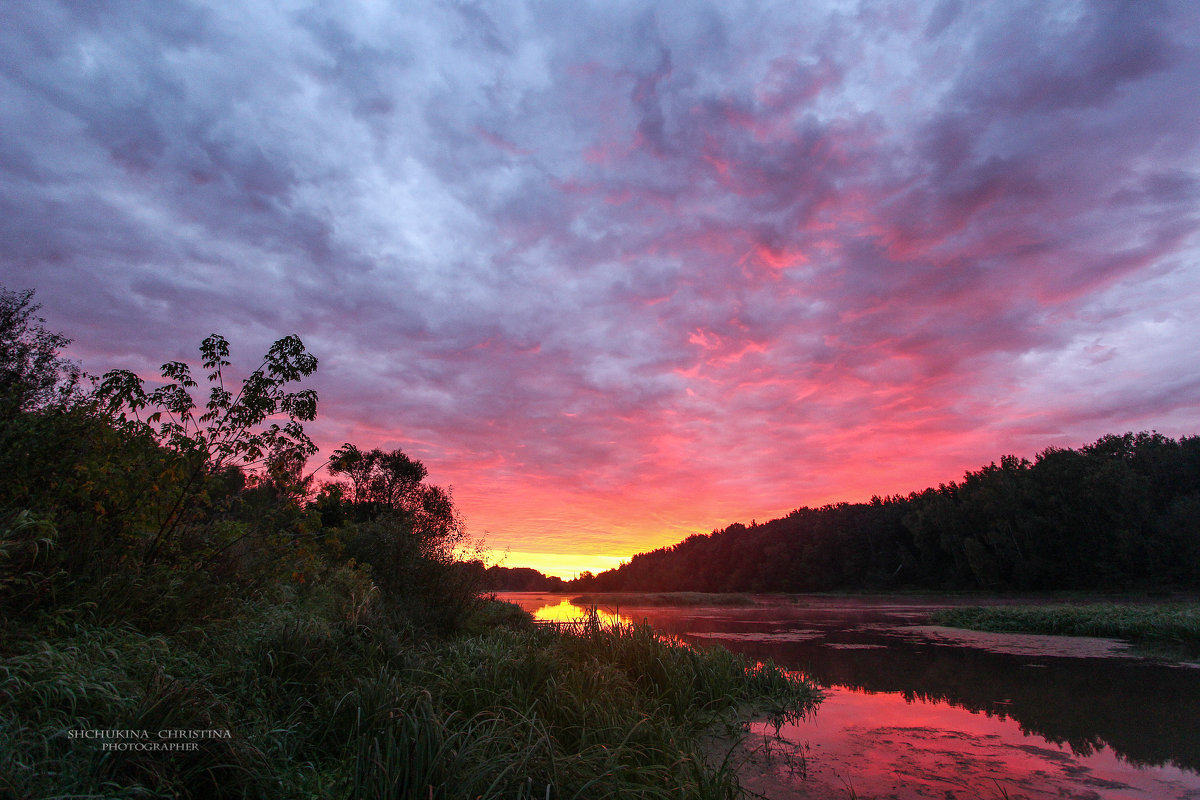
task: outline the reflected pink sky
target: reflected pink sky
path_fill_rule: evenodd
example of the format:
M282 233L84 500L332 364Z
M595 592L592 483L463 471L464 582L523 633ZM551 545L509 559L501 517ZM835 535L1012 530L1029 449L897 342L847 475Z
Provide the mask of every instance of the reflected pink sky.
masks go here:
M1191 797L1200 791L1200 775L1173 767L1132 766L1105 748L1085 756L1035 735L1025 734L1014 720L974 713L941 702L907 701L899 693L870 693L838 688L829 690L817 713L804 721L786 724L778 733L805 757L806 775L802 780L781 762L747 775L746 784L751 790L774 790L771 797L785 797L780 788L791 786L798 796L814 798L846 798L851 787L858 797L886 797L898 800L944 800L1015 797L1039 800L1066 796L1102 798L1106 800L1160 800ZM764 723L753 726L754 733L769 740L776 734L773 726Z
M613 596L596 610L604 622L648 619L666 635L707 643L722 642L746 655L823 674L825 700L805 719L785 724L756 723L738 757L747 759L739 773L745 786L774 799L844 800L850 796L919 800L1083 797L1119 800L1185 798L1200 794L1200 772L1152 763L1186 763L1193 749L1187 727L1163 737L1173 713L1189 716L1176 691L1192 697L1196 667L1164 667L1139 659L1111 640L1008 634L979 634L917 624L940 600L928 597L923 606L897 603L895 598L796 597L797 603L779 603L777 598L745 606L636 606L636 597ZM504 593L503 598L519 604L543 621L570 622L582 619L589 609L556 594ZM1126 681L1165 681L1164 668L1171 679L1146 695ZM1135 745L1136 762L1120 757L1107 741ZM1074 738L1082 752L1049 739L1048 730ZM942 693L947 687L968 688L969 702ZM1033 710L1030 699L1047 690L1055 693ZM899 691L879 691L880 684L909 692L911 701ZM990 654L985 660L961 657L971 652ZM833 675L859 682L852 689Z

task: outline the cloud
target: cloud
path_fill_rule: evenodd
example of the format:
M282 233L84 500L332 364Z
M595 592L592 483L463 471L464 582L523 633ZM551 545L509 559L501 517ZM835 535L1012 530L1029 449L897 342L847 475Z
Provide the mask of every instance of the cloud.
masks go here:
M1183 343L1196 338L1198 61L1191 4L806 4L509 4L497 9L455 4L399 11L365 1L338 8L249 2L236 7L181 1L148 5L43 3L9 10L0 50L0 282L32 288L93 372L190 357L202 336L219 330L249 362L277 336L296 331L321 358L319 439L403 448L427 462L434 480L454 484L470 525L520 552L627 554L739 519L764 518L798 505L923 488L1008 452L1083 442L1114 430L1150 427L1187 434L1200 380Z

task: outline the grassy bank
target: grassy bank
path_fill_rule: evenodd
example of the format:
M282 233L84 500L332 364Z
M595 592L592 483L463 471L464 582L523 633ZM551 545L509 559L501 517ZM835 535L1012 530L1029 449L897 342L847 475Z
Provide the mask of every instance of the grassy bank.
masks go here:
M671 592L653 593L642 593L622 592L620 593L597 593L580 595L571 599L571 603L582 606L603 606L607 607L622 606L743 606L752 605L756 602L751 595L736 593Z
M401 451L342 444L324 463L330 480L317 485L306 459L317 451L302 424L316 419L316 392L297 386L318 367L296 336L281 337L238 386L222 372L231 365L229 343L216 333L201 342L199 364L209 386L202 391L187 362L166 362L158 388L128 370L111 370L91 391L83 388L79 369L57 354L69 341L42 328L30 294L0 291L0 541L0 798L409 798L413 800L736 797L736 774L724 761L711 767L699 754L702 735L756 705L777 715L803 710L816 696L809 686L772 666L750 665L724 650L700 650L656 636L645 626L539 628L516 606L480 601L482 571L458 559L473 547L450 491L426 482L427 468Z
M1159 604L1083 603L1019 606L968 607L938 611L932 619L937 624L985 631L1122 638L1143 646L1176 649L1188 654L1200 655L1200 602Z
M535 627L527 615L509 604L486 604L456 636L431 638L382 613L352 607L331 592L307 591L247 607L233 619L168 635L144 633L128 626L97 626L71 614L47 615L5 641L0 677L0 796L376 798L738 797L736 777L729 765L709 765L699 754L702 733L755 706L779 713L795 712L814 702L811 687L770 666L750 666L724 649L699 650L657 637L647 627L590 625L575 630ZM151 744L165 741L160 731L217 731L189 748L104 750L104 742L135 743L143 730ZM107 731L101 738L85 738L81 731Z

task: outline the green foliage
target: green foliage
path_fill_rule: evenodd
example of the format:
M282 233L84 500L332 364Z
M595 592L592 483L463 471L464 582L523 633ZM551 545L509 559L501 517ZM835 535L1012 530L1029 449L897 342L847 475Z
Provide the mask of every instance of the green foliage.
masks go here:
M275 342L235 395L225 385L224 368L230 365L228 343L215 333L201 343L202 364L211 385L204 412L199 414L190 390L198 386L185 362L168 362L161 367L164 384L147 394L142 379L126 369L107 372L96 394L97 400L114 419L128 425L130 415L185 465L183 478L174 488L175 497L169 511L151 537L141 560L152 563L177 543L176 532L194 521L195 512L203 505L206 480L233 468L245 470L267 465L277 471L317 451L302 424L315 418L317 398L312 390L289 391L287 386L315 372L318 360L306 351L298 336L287 336ZM143 424L140 413L150 411Z
M0 667L0 775L8 776L6 789L17 797L59 793L101 793L121 796L123 787L186 797L253 797L262 786L266 763L263 753L247 738L214 739L193 750L152 751L138 750L103 750L97 740L78 735L87 730L157 731L164 730L231 730L235 711L195 669L196 665L166 639L119 628L82 627L70 635L28 644Z
M425 487L422 482L428 472L421 462L410 458L400 450L386 452L378 448L364 452L349 442L334 452L328 467L330 474L346 476L349 480L349 489L346 499L361 509L377 512L381 510L394 511L419 507L425 500L424 496L430 487Z
M440 520L403 513L388 513L347 530L346 555L367 566L384 602L411 619L428 628L445 632L457 628L478 603L478 577L457 563L454 550L466 537L455 516Z
M113 421L92 404L81 402L69 408L29 412L19 417L19 430L9 432L21 448L0 453L0 466L10 468L9 479L0 485L0 600L4 620L42 607L87 605L99 619L136 619L151 627L173 624L171 618L196 613L191 600L203 596L202 613L220 613L221 601L251 585L278 580L303 567L306 519L293 498L270 494L262 481L248 487L240 472L194 475L191 462L161 445L143 426ZM180 500L186 491L193 497L187 517ZM147 558L157 538L157 558Z
M0 764L1 791L16 796L126 796L139 792L186 798L275 796L489 798L537 797L576 798L738 797L736 777L727 764L709 765L699 753L701 737L712 723L731 722L742 704L799 713L817 698L809 685L769 665L751 665L722 649L694 650L640 626L535 627L502 605L482 617L507 620L478 635L428 639L374 607L348 616L342 589L366 584L362 573L352 569L335 580L283 593L272 602L249 605L229 619L158 636L113 626L67 625L58 634L21 638L0 667ZM82 730L145 730L156 740L158 730L228 730L229 738L206 739L192 751L103 751L98 741L70 734Z
M77 390L78 369L56 355L66 338L42 330L28 294L0 294L0 311L4 400L0 404L0 471L7 476L0 489L0 625L8 624L16 615L53 607L72 607L98 620L135 619L148 629L172 627L181 616L223 614L223 604L248 589L303 571L316 555L305 543L315 527L299 506L304 492L303 460L314 449L301 424L315 415L316 396L310 391L288 391L288 385L312 373L317 363L295 336L279 340L235 395L225 389L228 346L218 335L207 338L200 350L212 386L204 413L199 413L189 391L196 386L187 365L173 361L162 368L166 384L148 393L132 372L110 372L93 395ZM245 470L257 466L264 469L247 477Z
M532 617L517 604L495 599L488 599L480 601L464 621L462 629L464 633L476 635L499 629L511 629L519 631L532 631L534 624Z
M8 423L6 432L11 448L0 450L0 469L7 477L0 485L0 581L0 606L11 615L56 603L73 602L140 555L147 531L155 529L169 512L172 499L164 490L183 474L177 461L147 435L112 423L87 402L26 412Z
M163 445L184 454L196 453L212 472L232 466L251 468L297 453L309 455L317 450L304 432L302 423L316 418L317 397L313 390L288 391L286 386L314 373L318 359L307 352L298 336L288 336L275 341L259 366L243 381L236 395L225 386L224 368L230 366L228 342L215 333L202 342L200 350L208 381L212 384L203 414L199 414L190 390L197 387L187 363L167 362L160 367L165 384L147 394L142 379L126 369L106 372L97 394L113 415L125 420L130 413L138 420L143 409L153 409L146 419ZM285 417L287 422L271 421L278 416Z
M483 572L460 561L461 552L468 544L466 530L448 490L422 482L427 473L423 464L398 450L387 452L377 449L365 453L349 443L337 450L330 462L331 473L348 477L349 484L327 483L308 508L320 518L327 531L335 525L344 555L369 568L382 602L424 628L445 633L457 629L477 606Z
M934 622L941 625L1000 632L1102 637L1127 639L1136 642L1178 646L1193 654L1200 653L1200 603L1083 603L1024 606L995 606L946 609L935 614Z
M483 714L464 720L455 715L442 715L434 708L428 693L399 691L390 703L387 716L376 713L360 728L349 795L358 798L389 798L450 797L473 798L496 795L498 789L515 782L515 776L538 751L535 747L515 754L495 745L502 740L521 741L527 738L522 731L493 716Z

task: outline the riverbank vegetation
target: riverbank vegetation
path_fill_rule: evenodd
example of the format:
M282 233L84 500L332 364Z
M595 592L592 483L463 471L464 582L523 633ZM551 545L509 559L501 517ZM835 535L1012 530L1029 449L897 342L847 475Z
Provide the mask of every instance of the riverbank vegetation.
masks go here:
M1200 603L1130 603L1091 602L1063 604L947 608L935 613L932 621L936 624L984 631L1117 638L1152 648L1176 650L1194 657L1200 655Z
M318 365L297 337L282 338L240 381L232 375L229 345L215 334L201 345L202 379L183 362L169 362L152 386L131 372L112 371L89 387L78 368L58 356L66 340L43 329L30 293L0 292L0 577L0 797L353 798L736 797L739 787L730 763L704 760L701 737L755 708L784 716L807 709L817 698L811 685L771 665L753 665L722 649L696 649L658 636L643 626L537 627L520 608L482 598L475 576L459 559L471 544L448 491L426 483L424 465L402 453L342 446L328 465L337 481L315 487L305 461L315 450L303 427L316 416L316 393L298 386ZM207 394L193 399L205 379Z
M158 634L64 615L37 620L56 629L8 642L0 678L0 708L5 728L0 754L3 794L13 797L86 796L426 798L599 797L738 797L737 777L729 765L703 759L701 739L716 724L732 722L752 708L786 714L806 708L814 698L806 686L771 666L751 667L724 649L698 650L661 639L645 627L592 625L577 629L534 626L524 614L483 606L453 636L429 637L385 608L352 608L335 581L309 589L295 587L256 599L225 620ZM155 750L137 749L191 743L195 749Z
M636 556L621 567L570 583L578 592L819 592L845 590L1092 591L1194 591L1200 587L1200 435L1174 439L1155 433L1109 435L1079 449L1048 448L1031 461L1011 456L965 475L964 480L900 497L874 498L871 502L796 509L789 516L762 524L735 525Z

